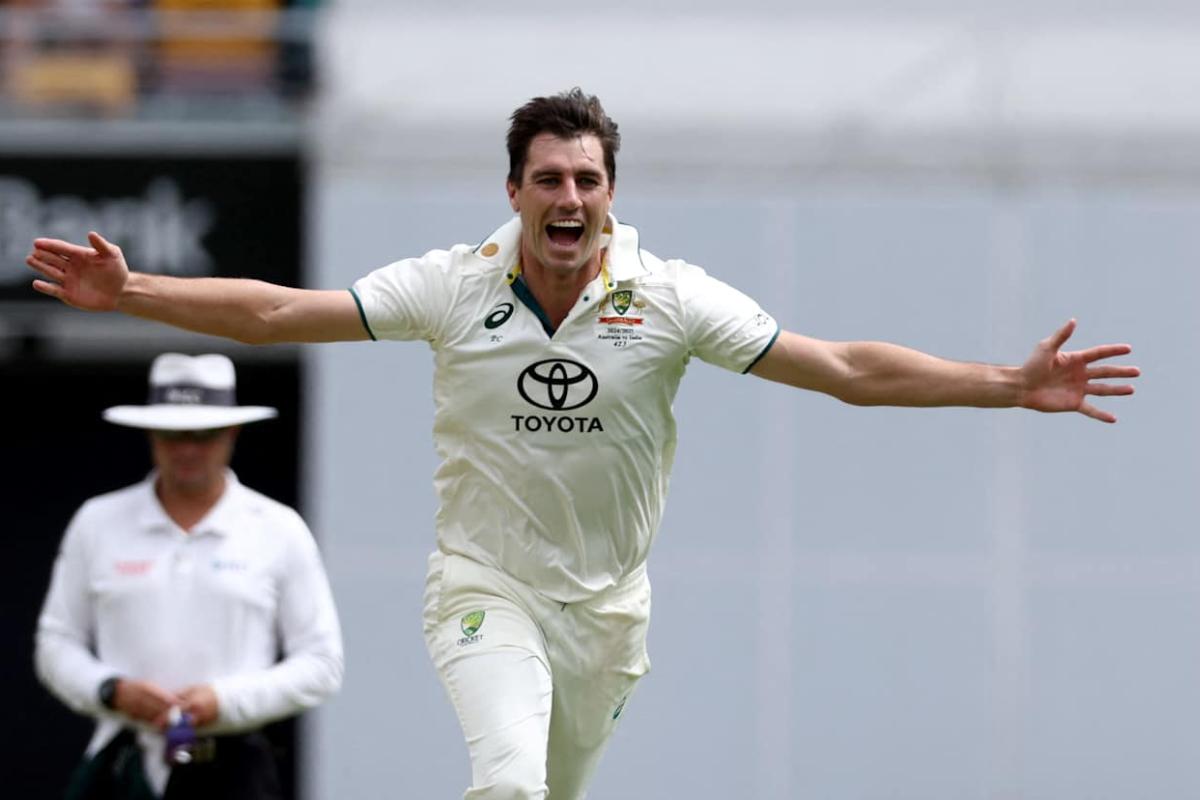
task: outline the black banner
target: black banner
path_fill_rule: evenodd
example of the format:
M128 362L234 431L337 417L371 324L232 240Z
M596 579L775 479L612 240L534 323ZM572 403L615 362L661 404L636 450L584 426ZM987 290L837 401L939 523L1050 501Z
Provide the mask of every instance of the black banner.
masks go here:
M303 204L302 164L298 156L268 157L220 157L186 158L75 157L0 158L0 301L32 301L39 297L28 286L34 275L23 263L35 236L48 236L84 244L88 230L95 230L120 246L133 270L183 276L245 276L293 286L300 283L301 255L300 226Z

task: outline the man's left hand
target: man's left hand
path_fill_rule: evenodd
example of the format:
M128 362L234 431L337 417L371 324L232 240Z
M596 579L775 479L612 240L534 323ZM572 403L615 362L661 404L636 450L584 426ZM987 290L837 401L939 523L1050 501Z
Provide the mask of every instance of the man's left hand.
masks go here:
M1077 322L1073 318L1052 335L1038 343L1033 353L1021 368L1023 389L1020 405L1026 408L1047 412L1076 411L1097 420L1112 423L1117 420L1113 414L1096 408L1087 401L1087 396L1133 395L1134 387L1128 384L1120 385L1101 383L1097 381L1113 378L1133 378L1140 375L1139 367L1108 364L1093 366L1094 362L1131 353L1132 347L1126 344L1110 344L1072 352L1060 352L1061 348L1074 332Z

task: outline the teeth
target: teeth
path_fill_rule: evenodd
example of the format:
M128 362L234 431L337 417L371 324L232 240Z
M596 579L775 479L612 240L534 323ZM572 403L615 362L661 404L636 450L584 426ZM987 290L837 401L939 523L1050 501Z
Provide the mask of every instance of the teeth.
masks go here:
M563 220L550 223L550 227L578 228L583 226L582 222L575 220Z

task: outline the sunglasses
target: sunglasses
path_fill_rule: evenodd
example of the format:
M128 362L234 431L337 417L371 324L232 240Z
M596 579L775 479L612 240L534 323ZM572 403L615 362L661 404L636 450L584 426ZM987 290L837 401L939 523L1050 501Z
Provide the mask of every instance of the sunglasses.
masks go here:
M214 428L199 430L153 430L152 434L156 439L169 442L185 441L198 442L209 442L215 440L229 428Z

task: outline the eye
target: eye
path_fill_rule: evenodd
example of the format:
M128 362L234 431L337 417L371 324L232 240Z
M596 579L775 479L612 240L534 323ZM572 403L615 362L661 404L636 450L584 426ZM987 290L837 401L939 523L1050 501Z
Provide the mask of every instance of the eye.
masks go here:
M540 186L551 187L558 185L558 178L551 176L545 176L537 179L536 183Z

